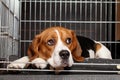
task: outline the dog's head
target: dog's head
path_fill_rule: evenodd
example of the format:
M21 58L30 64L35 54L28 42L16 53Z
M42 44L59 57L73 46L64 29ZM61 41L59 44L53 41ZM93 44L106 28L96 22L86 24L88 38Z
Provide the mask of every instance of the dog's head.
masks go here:
M41 58L48 62L51 66L55 68L58 67L65 67L69 66L68 67L72 66L73 62L73 58L76 61L83 61L84 58L82 57L81 56L82 51L80 46L77 40L76 35L73 31L62 27L52 27L47 29L41 33L37 35L36 35L28 49L28 56L29 56L31 60L39 57L40 58Z

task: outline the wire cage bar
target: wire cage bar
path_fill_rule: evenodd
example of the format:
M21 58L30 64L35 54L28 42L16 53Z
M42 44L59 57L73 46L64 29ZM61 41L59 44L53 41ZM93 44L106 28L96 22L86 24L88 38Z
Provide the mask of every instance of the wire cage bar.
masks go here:
M15 59L19 57L26 56L28 47L35 35L41 32L48 27L59 26L65 27L75 31L78 36L82 35L83 36L93 39L102 43L109 48L112 54L113 60L114 62L114 58L116 63L105 64L110 66L112 66L111 65L115 67L118 63L119 65L119 60L117 61L115 60L120 58L120 50L119 52L120 44L120 18L119 13L120 15L119 7L120 9L120 1L118 0L0 0L0 64L9 63L14 59L9 58L11 57L11 56L15 58ZM103 73L107 72L116 73L120 72L115 69L115 71L104 71L106 70L101 71L99 70L98 72L104 72ZM23 71L41 71L37 69L36 70L32 69L31 69L23 69ZM4 67L0 67L0 70L9 70ZM79 65L83 64L87 66L90 64L88 63L81 63L77 65ZM89 70L88 72L97 72L97 71L92 70L92 71ZM77 70L71 70L71 72L77 72ZM102 64L99 65L105 65L104 63L104 59ZM96 65L93 61L93 66ZM79 72L84 72L81 70L79 70ZM100 60L94 60L97 62ZM11 70L15 70L13 69L8 69ZM49 71L47 70L42 70L45 71ZM85 71L87 72L87 70L83 70Z

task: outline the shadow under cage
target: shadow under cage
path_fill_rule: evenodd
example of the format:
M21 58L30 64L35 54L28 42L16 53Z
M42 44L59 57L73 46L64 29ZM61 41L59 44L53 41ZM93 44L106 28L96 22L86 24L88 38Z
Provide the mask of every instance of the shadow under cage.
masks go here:
M74 30L79 37L81 35L100 42L107 46L110 50L112 54L112 56L114 60L93 60L95 59L90 60L86 60L85 63L81 63L80 65L84 67L80 68L84 71L80 71L83 72L106 73L108 72L115 73L118 71L113 71L114 69L116 70L116 66L114 66L118 63L120 63L119 58L120 60L120 49L119 51L120 45L120 14L120 1L118 0L1 0L0 3L0 61L2 61L0 66L0 74L2 70L7 70L6 68L2 68L7 65L3 62L5 61L9 61L5 63L7 63L20 57L27 55L27 50L35 35L41 32L47 28L50 27L58 26L65 27L69 29ZM76 62L71 71L72 72L78 72L79 70L79 66ZM93 70L95 65L97 65L98 72ZM97 63L97 64L91 64L94 66L89 66L88 62L93 63ZM88 71L85 69L92 69L93 71ZM24 69L22 70L24 71L28 71L30 70ZM108 67L111 71L107 71ZM87 66L84 68L85 64ZM108 66L110 66L111 64L112 68ZM104 63L108 63L109 64L104 64ZM41 71L39 70L34 70L37 71ZM103 65L102 67L99 65Z

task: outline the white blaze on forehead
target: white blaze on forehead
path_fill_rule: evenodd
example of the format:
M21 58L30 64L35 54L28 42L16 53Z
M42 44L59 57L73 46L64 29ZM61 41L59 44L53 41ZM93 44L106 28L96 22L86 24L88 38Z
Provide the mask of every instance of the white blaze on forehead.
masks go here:
M56 33L59 41L60 38L60 35L58 31L59 30L55 30Z
M61 39L60 34L58 30L55 30L56 33L58 38L57 45L56 43L55 49L60 52L62 50L68 50L70 53L70 51L67 46L64 45L62 40Z
M58 47L58 49L61 49L59 50L63 49L68 50L68 48L64 45L62 41L59 33L58 30L55 30L55 31L57 35L58 39L56 47Z
M51 58L48 59L48 62L51 66L56 67L62 66L61 60L62 61L61 57L59 55L60 51L63 50L68 50L70 54L68 61L70 62L68 62L69 66L72 66L73 62L72 55L71 57L71 52L68 47L64 45L61 39L61 38L60 34L58 30L55 30L56 33L58 38L57 41L57 43L53 52Z

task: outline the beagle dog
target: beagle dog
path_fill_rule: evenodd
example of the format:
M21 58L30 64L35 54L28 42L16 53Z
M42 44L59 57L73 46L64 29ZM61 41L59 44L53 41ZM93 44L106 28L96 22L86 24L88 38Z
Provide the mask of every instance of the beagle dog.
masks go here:
M102 44L98 42L91 40L91 39L80 36L79 35L78 40L75 33L74 32L74 31L61 27L52 27L45 30L41 33L35 36L35 37L29 47L27 52L28 56L25 56L19 59L14 61L7 66L9 68L25 68L28 62L30 62L36 66L38 68L46 68L47 64L48 64L53 68L56 70L60 70L65 68L63 67L71 67L73 65L74 61L80 62L84 61L84 59L85 57L96 58L103 58L112 59L110 51ZM89 55L90 56L85 56L87 55Z

